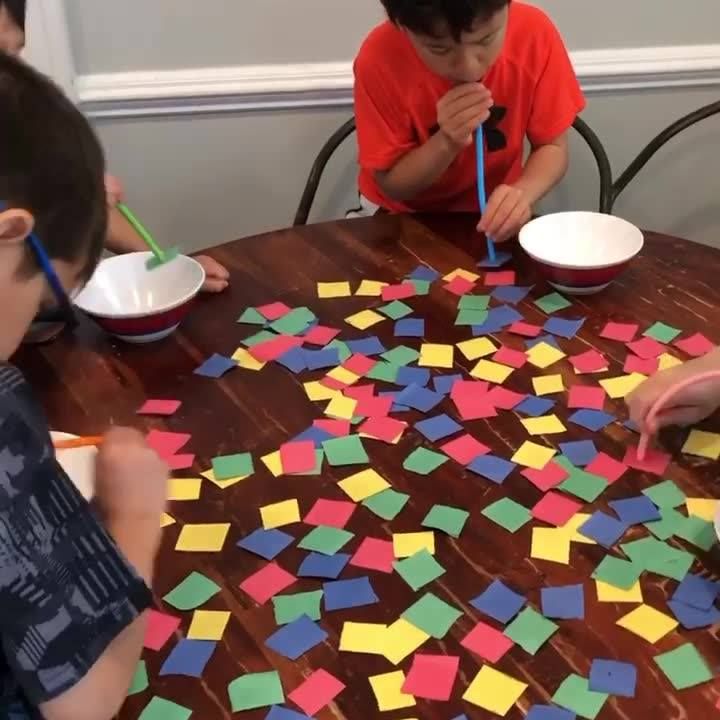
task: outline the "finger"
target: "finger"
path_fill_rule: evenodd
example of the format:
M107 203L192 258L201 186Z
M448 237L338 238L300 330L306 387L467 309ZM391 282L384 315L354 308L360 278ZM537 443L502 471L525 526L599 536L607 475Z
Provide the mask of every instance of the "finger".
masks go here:
M204 268L207 274L208 275L215 279L224 280L229 280L229 273L227 269L214 259L208 256L199 256L197 259Z
M204 292L213 293L219 293L223 291L227 288L229 284L226 280L215 279L207 278L202 288Z
M468 96L447 106L445 110L449 122L454 122L459 121L459 118L466 113L471 113L480 114L484 112L489 112L489 108L493 104L488 98Z
M484 86L478 83L465 83L467 84L458 85L447 93L443 99L447 102L451 103L463 98L470 96L486 97L490 95L490 91Z
M705 414L701 408L695 406L693 407L682 407L674 408L659 414L655 417L652 424L655 433L662 428L672 426L686 426L695 424L704 419Z
M506 220L496 232L493 237L497 242L501 243L506 241L517 235L522 226L528 221L526 209L522 203L516 205L514 209Z
M503 194L501 199L494 208L492 212L485 223L487 234L494 238L500 229L515 209L518 199L517 195L508 187Z
M481 232L487 233L490 226L500 205L504 202L505 198L509 191L508 186L499 186L491 195L488 201L486 209L480 221L479 228Z

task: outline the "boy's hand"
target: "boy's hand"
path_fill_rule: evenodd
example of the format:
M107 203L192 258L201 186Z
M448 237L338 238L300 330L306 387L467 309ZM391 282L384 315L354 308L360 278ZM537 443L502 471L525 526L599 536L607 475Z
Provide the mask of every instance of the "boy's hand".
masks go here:
M437 113L438 121L441 131L450 142L452 146L459 150L473 143L473 132L489 118L493 101L490 91L483 85L479 83L469 83L454 87L437 103Z
M502 243L517 235L520 230L532 217L532 209L526 194L524 190L515 186L507 185L499 185L489 198L486 211L483 215L478 226L478 231L490 236L495 242Z
M206 275L205 283L202 288L203 292L216 293L220 293L228 287L229 283L229 273L225 267L209 256L200 255L193 258L204 268Z
M124 189L122 184L119 179L111 175L105 174L105 187L108 205L113 208L116 207L118 203L123 202L124 198Z

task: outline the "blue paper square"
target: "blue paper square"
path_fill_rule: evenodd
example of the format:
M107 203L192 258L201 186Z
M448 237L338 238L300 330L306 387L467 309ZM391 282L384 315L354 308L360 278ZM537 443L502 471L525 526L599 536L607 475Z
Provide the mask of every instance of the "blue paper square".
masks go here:
M568 339L574 338L580 330L585 322L585 318L580 318L574 320L552 317L544 324L544 330L548 333Z
M566 709L553 706L543 705L535 705L530 708L525 720L576 720L576 714Z
M578 532L584 536L594 540L605 548L610 549L625 533L628 529L628 525L601 511L597 511L578 528Z
M506 624L517 615L526 603L526 598L512 590L500 580L496 580L481 594L469 602L476 609L501 623Z
M512 259L512 255L505 251L496 251L495 256L495 260L492 260L488 257L482 260L477 263L478 267L485 268L496 268L501 267L506 264Z
M313 552L304 559L299 568L297 575L300 577L307 577L329 579L337 579L351 558L350 554L338 553L332 556L327 556Z
M324 441L331 439L336 436L323 429L315 426L310 427L292 439L292 442L313 441L315 445L316 449L321 449Z
M500 302L513 304L514 305L524 300L533 288L532 286L527 287L515 286L501 286L495 288L491 294L493 298Z
M674 600L669 600L668 605L673 614L678 621L684 628L689 630L709 627L720 622L720 611L715 606L711 606L708 610L701 610L681 602Z
M562 443L559 446L562 453L575 465L579 467L584 467L592 462L598 454L598 450L593 442L589 440L578 441Z
M463 426L458 423L446 414L441 414L422 421L415 424L415 428L425 437L432 442L436 441L457 433L463 430Z
M327 639L328 635L318 624L314 622L305 614L279 629L266 640L265 644L276 652L292 660L296 660L302 655L314 647L322 643Z
M546 334L540 336L536 338L530 338L525 341L525 345L527 349L530 349L536 345L543 343L548 344L559 349L560 349L557 339L552 335Z
M480 325L472 325L472 333L474 337L484 336L497 333L505 329L507 326L501 318L490 319L489 316L486 321Z
M308 369L305 356L305 352L302 348L296 347L291 349L278 358L277 362L294 373L297 374Z
M451 374L449 375L434 376L433 381L433 385L436 392L447 396L452 390L453 385L459 380L463 380L463 376L459 374Z
M374 591L368 577L364 576L359 578L323 583L323 596L325 611L332 611L369 605L379 602L379 598Z
M621 521L630 525L656 521L661 519L661 514L650 498L641 495L608 502L610 506L618 516Z
M623 697L635 698L637 681L637 669L633 664L609 660L597 659L592 662L589 678L589 689L594 692L598 692Z
M428 412L444 400L444 396L428 389L417 385L410 385L402 391L396 397L397 404L406 406L422 412Z
M576 412L567 419L571 422L593 432L598 432L616 420L615 416L600 410L595 410L583 409Z
M214 651L217 644L216 642L185 639L181 639L164 662L159 672L160 676L171 675L181 675L198 678L201 676Z
M259 528L249 535L237 542L237 546L270 561L276 557L285 549L294 542L294 538L290 535L277 529L271 529L267 530Z
M403 366L398 369L395 381L395 384L403 386L417 385L423 387L427 385L430 379L430 370L426 368L422 368L407 366Z
M441 274L437 271L425 265L420 265L407 276L407 279L433 282L439 278Z
M270 712L265 716L265 720L313 720L313 718L296 711L286 708L283 706L272 706Z
M394 328L394 333L395 337L407 337L420 338L424 336L425 332L425 321L421 318L404 318L396 322Z
M316 350L303 350L307 368L312 371L322 369L334 368L340 364L340 356L338 348L332 347Z
M581 584L577 585L541 588L541 604L543 616L554 619L585 619L585 604L584 589Z
M707 611L712 607L720 594L720 586L715 582L701 576L689 573L681 582L672 596L672 600L688 605L696 609Z
M391 409L391 413L409 412L410 408L404 405L398 404L395 400L400 393L400 391L382 391L377 394L381 397L385 397L389 396L393 398L393 405Z
M542 398L532 395L528 395L523 401L514 408L515 411L531 417L540 417L548 414L551 409L555 406L556 401L549 398Z
M377 336L367 336L362 338L344 341L353 354L359 354L371 357L386 352L386 348L382 343Z
M499 485L503 483L513 470L517 467L515 463L506 460L493 455L484 455L475 459L471 464L467 466L473 472Z
M524 320L524 316L513 307L506 305L502 305L489 310L488 321L501 323L503 328Z
M221 377L230 370L237 367L237 363L232 359L216 353L214 354L194 370L194 374L199 376L217 379Z

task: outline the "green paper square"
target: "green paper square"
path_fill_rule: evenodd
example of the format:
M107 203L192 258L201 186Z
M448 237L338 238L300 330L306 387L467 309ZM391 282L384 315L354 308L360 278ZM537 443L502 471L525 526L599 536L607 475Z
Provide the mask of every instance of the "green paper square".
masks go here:
M713 523L706 521L699 517L692 516L684 519L676 535L706 552L710 550L717 540Z
M531 520L532 516L529 510L520 504L508 498L504 498L486 507L482 512L483 516L512 533L516 532Z
M149 683L146 664L144 660L140 660L133 676L130 687L128 691L128 696L132 696L144 692L149 687Z
M660 508L661 520L645 523L645 527L659 540L667 540L679 532L687 518L679 512L671 507Z
M670 480L666 480L642 491L643 494L650 498L657 507L662 508L675 508L685 503L686 499L686 495L682 492L674 482Z
M369 458L364 448L361 438L357 435L349 435L349 436L330 439L323 442L323 447L328 463L333 466L342 466L369 463Z
M285 698L279 674L275 671L247 674L237 678L229 684L228 689L232 711L235 712L282 704Z
M438 529L455 538L459 537L469 516L469 512L461 509L443 505L434 505L426 516L422 523L423 527Z
M214 582L199 572L193 571L179 584L163 598L165 602L179 610L186 611L198 608L219 592L221 588Z
M637 541L621 545L621 549L630 557L635 565L640 567L644 570L680 581L685 577L695 559L689 552L672 547L666 543L654 538L644 538Z
M413 279L409 281L415 288L416 294L419 296L424 296L429 294L431 285L431 281L424 280L418 279Z
M544 312L549 315L566 308L571 307L572 303L564 297L558 293L552 293L536 300L534 304Z
M191 710L173 702L155 695L141 713L138 720L188 720L192 714Z
M330 556L335 554L351 540L355 536L351 532L338 528L326 526L316 526L297 544L300 549L317 552L326 555Z
M346 343L339 339L335 338L325 347L330 348L336 348L339 353L340 362L343 363L352 356L352 352Z
M268 330L263 330L244 339L241 343L247 347L253 347L261 343L279 338L277 334Z
M377 309L381 313L391 319L396 320L403 318L413 313L413 308L400 301L394 301Z
M383 359L392 364L398 366L406 366L416 361L420 356L419 352L404 345L400 345L387 351L381 355Z
M446 571L425 548L414 555L400 561L395 562L393 566L398 573L413 590L416 591L436 579L442 576Z
M590 691L588 680L575 674L571 674L560 686L552 699L554 703L575 713L586 720L594 720L601 710L608 698L607 694Z
M404 612L401 617L414 626L434 638L443 639L447 634L454 623L461 617L463 613L431 593L427 593Z
M238 319L236 323L265 326L268 320L254 308L247 308Z
M460 298L458 306L459 310L487 310L489 307L491 297L489 295L465 295Z
M274 608L275 620L278 625L284 625L294 621L303 615L307 615L311 620L318 621L321 617L321 611L320 606L323 595L322 590L285 595L277 595L272 598Z
M563 455L556 456L553 460L554 463L564 468L567 472L571 474L576 471L581 469L574 465L566 455L562 454Z
M403 468L408 471L423 475L427 475L437 469L450 459L446 456L423 447L418 447L407 457L403 463Z
M559 628L555 623L549 620L530 607L526 607L504 630L504 634L533 656Z
M254 471L253 460L250 453L242 453L233 455L219 456L212 459L212 468L217 480L224 480L237 477L252 475Z
M389 488L365 500L361 503L379 517L385 520L389 521L395 518L402 510L409 500L409 495L397 491L391 488Z
M483 325L488 318L489 314L488 310L483 310L461 309L458 313L455 323L456 326L468 326Z
M399 366L392 363L382 361L376 363L366 374L367 378L385 382L394 383L397 377Z
M603 559L596 568L592 575L593 578L624 590L630 589L639 579L643 569L641 566L629 561L607 555Z
M277 320L272 322L269 327L277 333L292 335L297 335L305 331L308 327L315 319L315 315L306 308L296 308Z
M692 643L688 643L669 652L656 656L654 660L677 690L689 688L711 680L713 675L706 662Z
M681 330L678 329L661 322L657 322L643 333L644 336L650 337L660 342L668 344L674 340L681 334Z
M648 564L654 557L662 555L667 546L658 539L651 537L646 537L638 540L621 544L620 549L631 559L633 563L639 566L643 569L647 569Z
M609 485L608 481L604 478L590 473L584 470L575 468L571 472L570 476L560 484L558 488L587 502L594 502Z

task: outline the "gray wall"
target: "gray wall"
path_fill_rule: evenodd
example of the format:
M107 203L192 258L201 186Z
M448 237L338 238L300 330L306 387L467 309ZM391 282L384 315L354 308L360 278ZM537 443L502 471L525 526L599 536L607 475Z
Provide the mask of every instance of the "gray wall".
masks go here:
M192 250L290 223L313 157L329 134L349 115L350 109L316 109L96 121L114 172L125 180L130 201L164 241ZM203 67L350 60L365 33L381 17L376 0L240 0L125 0L124 4L93 0L66 0L76 65L80 74ZM643 226L720 245L720 117L683 135L648 168L619 204L616 211ZM537 3L554 15L572 49L584 49L713 43L717 38L717 0L693 0L691 14L674 0L607 0L601 4L584 0L546 0ZM618 174L652 135L681 114L718 98L720 89L679 88L591 96L585 117L602 137ZM589 152L575 140L571 170L566 180L544 204L544 209L592 208L596 202L596 172ZM335 218L354 202L354 149L350 142L333 161L318 198L313 219ZM322 33L316 16L334 32Z

